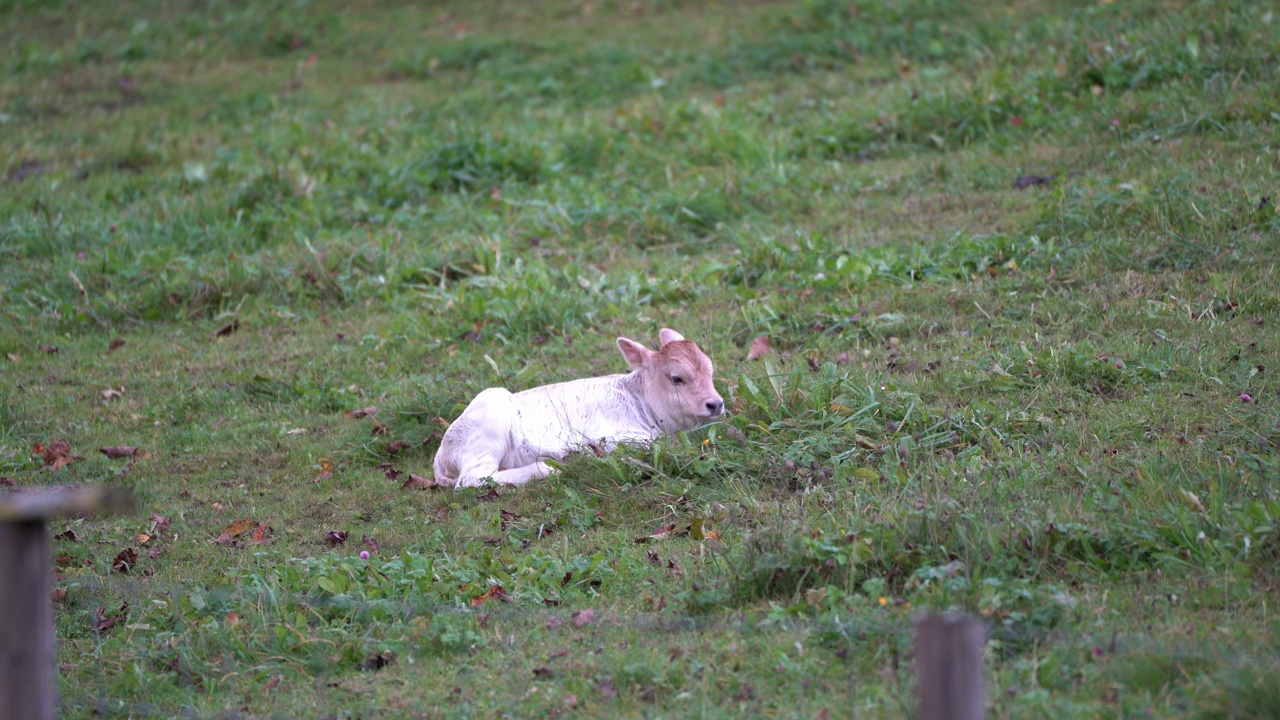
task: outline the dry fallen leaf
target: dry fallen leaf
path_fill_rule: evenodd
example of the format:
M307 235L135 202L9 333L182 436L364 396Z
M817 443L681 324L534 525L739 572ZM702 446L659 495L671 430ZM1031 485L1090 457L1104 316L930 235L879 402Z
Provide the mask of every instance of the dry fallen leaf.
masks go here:
M231 322L220 328L212 334L216 337L223 337L228 336L240 328L240 323L238 319L233 319Z
M347 541L349 532L345 531L330 530L325 532L324 541L331 547L336 547L340 545L344 545Z
M116 338L110 341L109 347L109 351L113 351L125 345L126 344L124 340L120 338Z
M152 559L156 559L168 549L166 545L157 545L150 548L147 553L148 557Z
M113 616L107 617L104 615L105 607L101 606L95 611L92 622L92 628L96 631L100 632L108 630L126 621L129 613L129 606L126 601L120 607Z
M125 548L114 559L112 566L116 571L123 573L128 573L136 563L137 556L135 551L131 548Z
M105 390L101 391L104 398L109 401L110 400L122 397L124 389L122 386L119 390L109 388Z
M154 526L154 531L158 533L169 528L171 525L171 520L168 518L155 513L152 513L149 519Z
M135 538L140 545L144 545L154 537L146 533L141 533L135 536Z
M221 514L225 510L225 506L219 502L214 502L211 506L211 510L216 514Z
M370 535L363 535L362 540L371 553L375 553L379 551L381 547L379 543Z
M375 405L351 411L345 411L345 416L349 419L358 419L370 416L374 416L378 413L378 409Z
M52 591L51 596L52 601L56 602L60 602L66 598L67 592L67 588L58 588Z
M521 516L512 512L500 509L500 524L501 530L505 532L509 524L517 520L521 519Z
M67 529L61 533L54 535L52 539L59 540L67 540L73 542L79 542L80 538L75 531L71 529Z
M75 459L71 454L71 448L68 441L64 439L59 439L46 447L39 445L36 446L36 452L42 452L43 458L49 470L54 471L58 470L67 465Z
M268 692L274 689L280 684L282 680L282 676L278 675L272 678L265 684L263 688L264 692Z
M395 454L401 452L409 447L409 442L402 440L395 440L388 443L385 450L390 454Z
M134 456L138 451L138 447L128 446L110 446L100 448L100 452L110 459L120 459Z
M501 496L496 487L491 487L487 492L474 498L480 502L491 502L500 498Z
M260 524L252 530L252 538L249 542L250 545L258 545L265 544L269 541L267 536L270 531L270 527L263 524Z
M20 363L20 356L14 353L7 353L7 357L11 362L16 363Z
M222 534L212 541L216 544L224 545L229 544L237 537L251 530L255 530L260 527L258 522L251 519L242 519L229 524L224 530Z
M749 361L757 359L771 351L771 344L768 335L760 335L753 339L748 352L747 359Z
M38 345L38 349L48 354L55 354L59 353L59 348L46 344L42 344Z
M381 463L378 467L383 470L385 478L389 481L396 481L397 479L402 473L394 468L390 463Z
M572 622L575 627L581 628L592 623L595 618L595 613L593 609L587 608L573 613L571 617Z
M410 479L400 486L403 489L430 489L438 486L434 478L426 478L410 473L409 476Z
M676 528L675 524L662 525L661 527L649 536L639 537L634 539L635 544L641 544L649 542L651 540L663 540L675 534Z
M395 655L391 650L383 650L380 652L371 653L364 663L364 669L376 671L393 664L397 661Z
M501 585L495 585L490 587L488 591L481 595L473 597L470 601L471 607L477 607L487 601L493 599L497 599L504 602L509 602L513 600L511 596L505 592Z

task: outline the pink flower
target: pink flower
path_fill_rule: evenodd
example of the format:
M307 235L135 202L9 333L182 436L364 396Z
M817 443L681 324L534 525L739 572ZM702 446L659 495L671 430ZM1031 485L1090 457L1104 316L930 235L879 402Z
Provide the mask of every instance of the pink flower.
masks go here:
M1123 369L1125 368L1125 364L1122 360L1118 359L1115 362L1115 367L1118 369Z
M359 555L360 559L365 560L369 559L370 555L368 551L361 551Z
M76 253L76 257L78 260L82 260L86 257L84 251L80 251Z
M1240 396L1241 401L1245 403L1253 403L1253 398L1247 393L1242 393Z
M1118 128L1120 125L1120 121L1117 117L1111 121L1111 125Z

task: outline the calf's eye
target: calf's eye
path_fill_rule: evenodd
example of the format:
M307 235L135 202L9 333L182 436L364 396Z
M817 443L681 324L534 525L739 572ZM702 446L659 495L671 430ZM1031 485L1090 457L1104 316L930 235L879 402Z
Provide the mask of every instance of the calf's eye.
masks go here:
M673 385L678 386L684 385L685 381L682 377L674 375L670 378Z

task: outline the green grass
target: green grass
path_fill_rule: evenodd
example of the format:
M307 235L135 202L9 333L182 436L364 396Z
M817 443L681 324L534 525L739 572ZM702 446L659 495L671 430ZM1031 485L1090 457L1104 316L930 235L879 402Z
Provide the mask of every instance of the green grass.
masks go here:
M1280 490L1276 323L1280 306L1280 16L1263 2L1096 2L500 3L148 2L96 5L0 0L0 474L14 485L126 483L142 503L133 516L60 521L80 538L54 540L62 714L67 717L365 717L429 712L452 717L910 717L912 621L918 611L958 607L989 619L989 714L1003 718L1268 718L1280 715ZM402 489L409 472L426 476L444 425L482 388L518 388L620 370L614 336L652 340L664 325L690 335L713 357L730 414L722 421L640 450L568 460L564 473L521 489L453 491ZM226 526L245 517L269 526L266 544L214 544ZM82 458L52 473L32 447L65 438ZM98 453L103 445L138 445L150 454L130 464ZM94 617L128 605L128 618L102 631ZM755 336L769 335L772 353L746 361ZM112 568L126 546L139 555L128 574ZM471 602L499 584L508 599ZM373 404L377 420L343 414ZM1050 182L1015 188L1029 174Z

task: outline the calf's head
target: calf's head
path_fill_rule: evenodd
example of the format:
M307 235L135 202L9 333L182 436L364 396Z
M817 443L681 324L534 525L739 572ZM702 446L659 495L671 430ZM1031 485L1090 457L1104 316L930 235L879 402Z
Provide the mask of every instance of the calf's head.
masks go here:
M656 352L628 338L617 338L618 347L641 382L642 399L664 430L672 431L690 428L720 416L724 407L723 400L713 387L713 368L710 360L695 343L672 330L663 328L659 333L660 349Z

